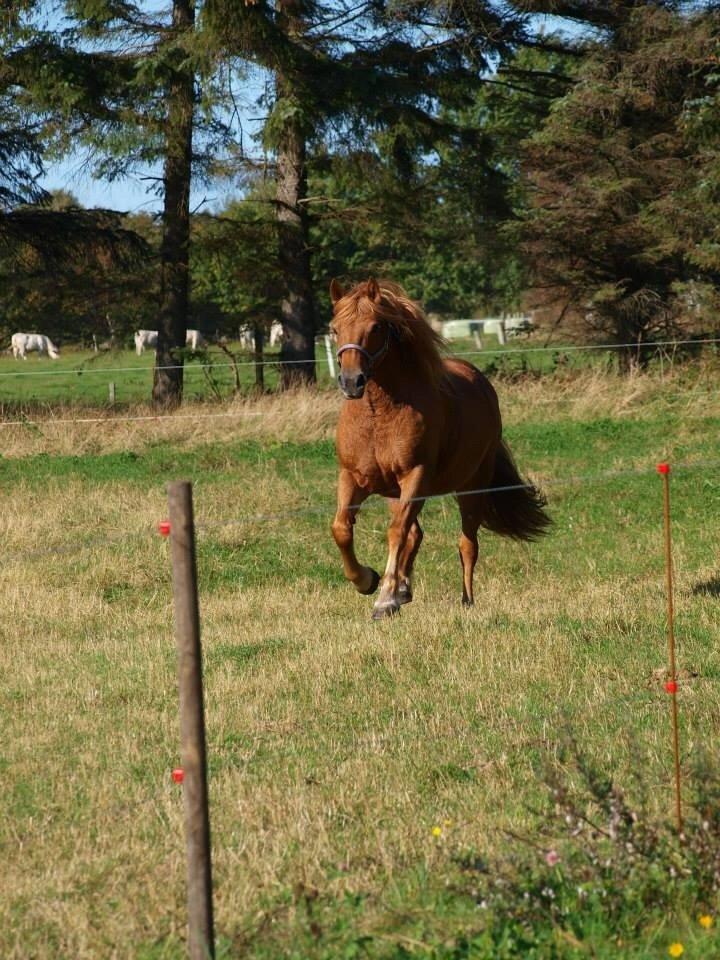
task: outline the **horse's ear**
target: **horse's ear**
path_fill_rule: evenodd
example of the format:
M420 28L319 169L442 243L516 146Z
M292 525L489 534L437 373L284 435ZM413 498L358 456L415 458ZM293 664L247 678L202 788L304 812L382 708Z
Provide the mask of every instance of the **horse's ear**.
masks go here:
M372 277L367 280L367 296L372 302L378 303L381 298L380 288L375 278Z
M334 305L344 296L344 292L342 286L336 278L332 278L330 285L330 295L331 301Z

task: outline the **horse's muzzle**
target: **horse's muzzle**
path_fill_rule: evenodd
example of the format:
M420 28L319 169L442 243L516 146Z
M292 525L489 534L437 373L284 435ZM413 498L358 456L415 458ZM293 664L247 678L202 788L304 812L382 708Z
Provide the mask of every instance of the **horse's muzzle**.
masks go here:
M338 381L341 391L346 399L358 399L362 398L367 382L367 377L361 372L349 375L341 372L338 377Z

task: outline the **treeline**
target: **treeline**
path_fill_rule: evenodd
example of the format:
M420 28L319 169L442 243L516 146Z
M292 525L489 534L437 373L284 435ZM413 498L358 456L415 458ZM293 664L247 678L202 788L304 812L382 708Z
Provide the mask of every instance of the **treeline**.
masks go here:
M5 332L32 324L62 338L122 339L135 327L159 329L153 397L158 405L175 405L182 396L182 349L187 325L225 333L282 319L284 382L314 378L313 340L328 316L326 288L331 276L389 275L432 311L456 315L542 305L551 321L628 343L712 324L718 266L718 12L713 5L549 0L516 3L391 0L175 0L159 13L157 5L114 0L66 0L58 5L24 0L4 9L1 22L0 111L0 317ZM68 195L46 196L37 183L48 161L82 151L91 174L106 179L142 174L162 203L158 216L80 209ZM232 199L221 208L190 210L190 186L222 183ZM242 130L249 103L256 125L252 137ZM549 33L546 13L562 18L563 30Z

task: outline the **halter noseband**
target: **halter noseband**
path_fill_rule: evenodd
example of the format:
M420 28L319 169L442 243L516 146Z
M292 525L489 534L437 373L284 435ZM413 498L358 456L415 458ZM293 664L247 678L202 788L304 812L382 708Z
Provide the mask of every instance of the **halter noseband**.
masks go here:
M385 343L379 350L374 353L370 353L367 349L356 343L349 343L342 346L337 352L337 356L338 362L343 353L349 350L356 350L368 361L368 377L372 372L373 366L384 357L388 350L392 328L388 325L387 333Z

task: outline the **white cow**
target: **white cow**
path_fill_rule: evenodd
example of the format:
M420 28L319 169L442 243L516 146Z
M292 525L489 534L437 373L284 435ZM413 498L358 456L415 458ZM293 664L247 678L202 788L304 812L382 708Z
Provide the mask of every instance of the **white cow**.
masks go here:
M239 328L239 340L241 348L245 350L253 350L255 345L254 330L252 325L246 324ZM273 321L270 328L269 339L269 345L271 348L281 344L283 337L283 329L282 324L278 321Z
M18 358L27 359L26 354L32 351L37 351L40 356L47 355L52 359L59 359L59 352L50 339L46 335L21 333L12 334L11 343L14 359Z
M138 357L144 352L145 348L157 348L158 332L150 330L138 330L134 335L135 346ZM189 328L186 332L186 345L195 351L200 347L205 345L205 340L199 330Z
M278 321L273 321L270 330L270 347L273 347L282 343L284 333L282 324Z
M146 348L157 348L158 333L157 331L141 329L135 332L134 337L135 346L137 355L140 356Z
M192 351L196 351L199 348L205 346L205 340L202 334L197 329L188 329L186 333L186 346L190 347Z

